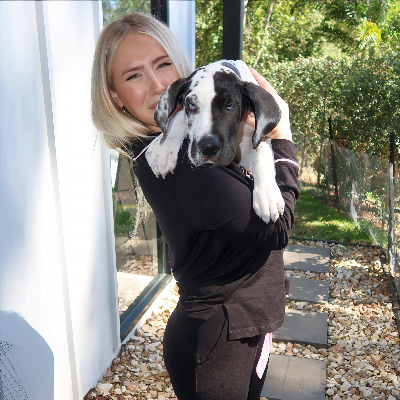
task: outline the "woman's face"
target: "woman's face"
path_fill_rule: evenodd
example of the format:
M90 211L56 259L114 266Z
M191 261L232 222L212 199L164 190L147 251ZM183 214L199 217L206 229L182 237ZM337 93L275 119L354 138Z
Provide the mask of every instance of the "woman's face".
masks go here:
M153 131L160 131L154 120L154 112L156 104L164 90L172 83L180 78L179 74L167 53L160 43L150 36L142 33L130 32L123 38L118 47L112 66L112 78L115 91L110 91L112 96L119 107L124 107L136 118L140 120L144 123Z

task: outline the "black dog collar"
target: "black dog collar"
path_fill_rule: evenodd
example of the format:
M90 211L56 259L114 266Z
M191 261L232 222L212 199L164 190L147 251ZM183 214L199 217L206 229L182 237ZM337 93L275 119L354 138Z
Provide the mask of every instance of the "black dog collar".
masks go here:
M229 68L235 72L238 76L240 79L241 77L241 75L238 69L232 64L227 62L224 62L220 64Z

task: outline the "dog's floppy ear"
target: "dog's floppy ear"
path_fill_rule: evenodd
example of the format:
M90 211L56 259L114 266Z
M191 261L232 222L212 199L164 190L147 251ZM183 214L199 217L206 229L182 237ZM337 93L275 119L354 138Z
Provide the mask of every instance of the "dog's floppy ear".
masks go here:
M187 89L190 84L190 78L181 78L174 82L164 91L159 100L155 109L154 118L156 123L163 132L163 137L160 144L162 144L168 134L170 126L170 122L174 114L175 110L178 105L183 108L183 104L185 95Z
M245 100L248 104L249 110L255 114L255 124L256 128L253 134L253 149L257 148L263 138L276 127L280 120L281 116L281 111L273 96L268 92L259 86L249 82L244 82L244 94Z

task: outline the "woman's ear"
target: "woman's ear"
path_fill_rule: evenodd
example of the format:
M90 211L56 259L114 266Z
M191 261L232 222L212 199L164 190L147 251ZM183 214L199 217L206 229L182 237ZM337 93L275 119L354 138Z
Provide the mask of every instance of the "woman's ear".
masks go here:
M113 91L110 90L110 93L113 99L115 104L119 107L122 108L124 106L122 102L119 97L118 98L117 92Z

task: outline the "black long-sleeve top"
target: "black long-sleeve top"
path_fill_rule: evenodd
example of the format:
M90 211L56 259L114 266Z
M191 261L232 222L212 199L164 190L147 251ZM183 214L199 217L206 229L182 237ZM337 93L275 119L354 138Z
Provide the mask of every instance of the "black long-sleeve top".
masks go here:
M227 166L217 166L209 164L194 168L188 157L187 150L189 142L186 138L178 155L178 161L173 174L169 173L165 179L155 177L143 153L134 161L134 170L144 194L152 209L168 244L171 268L179 288L180 302L188 314L195 318L207 319L219 305L223 304L228 311L230 339L234 339L262 334L276 330L283 323L287 286L285 282L283 266L283 249L287 244L294 220L295 203L300 191L297 175L297 164L286 161L276 162L276 179L285 202L284 212L275 223L265 223L255 214L252 204L253 178L244 169L233 162ZM272 140L275 159L287 159L296 161L296 149L292 142L280 139ZM137 157L149 142L151 138L141 142L137 141L127 148L133 158Z

